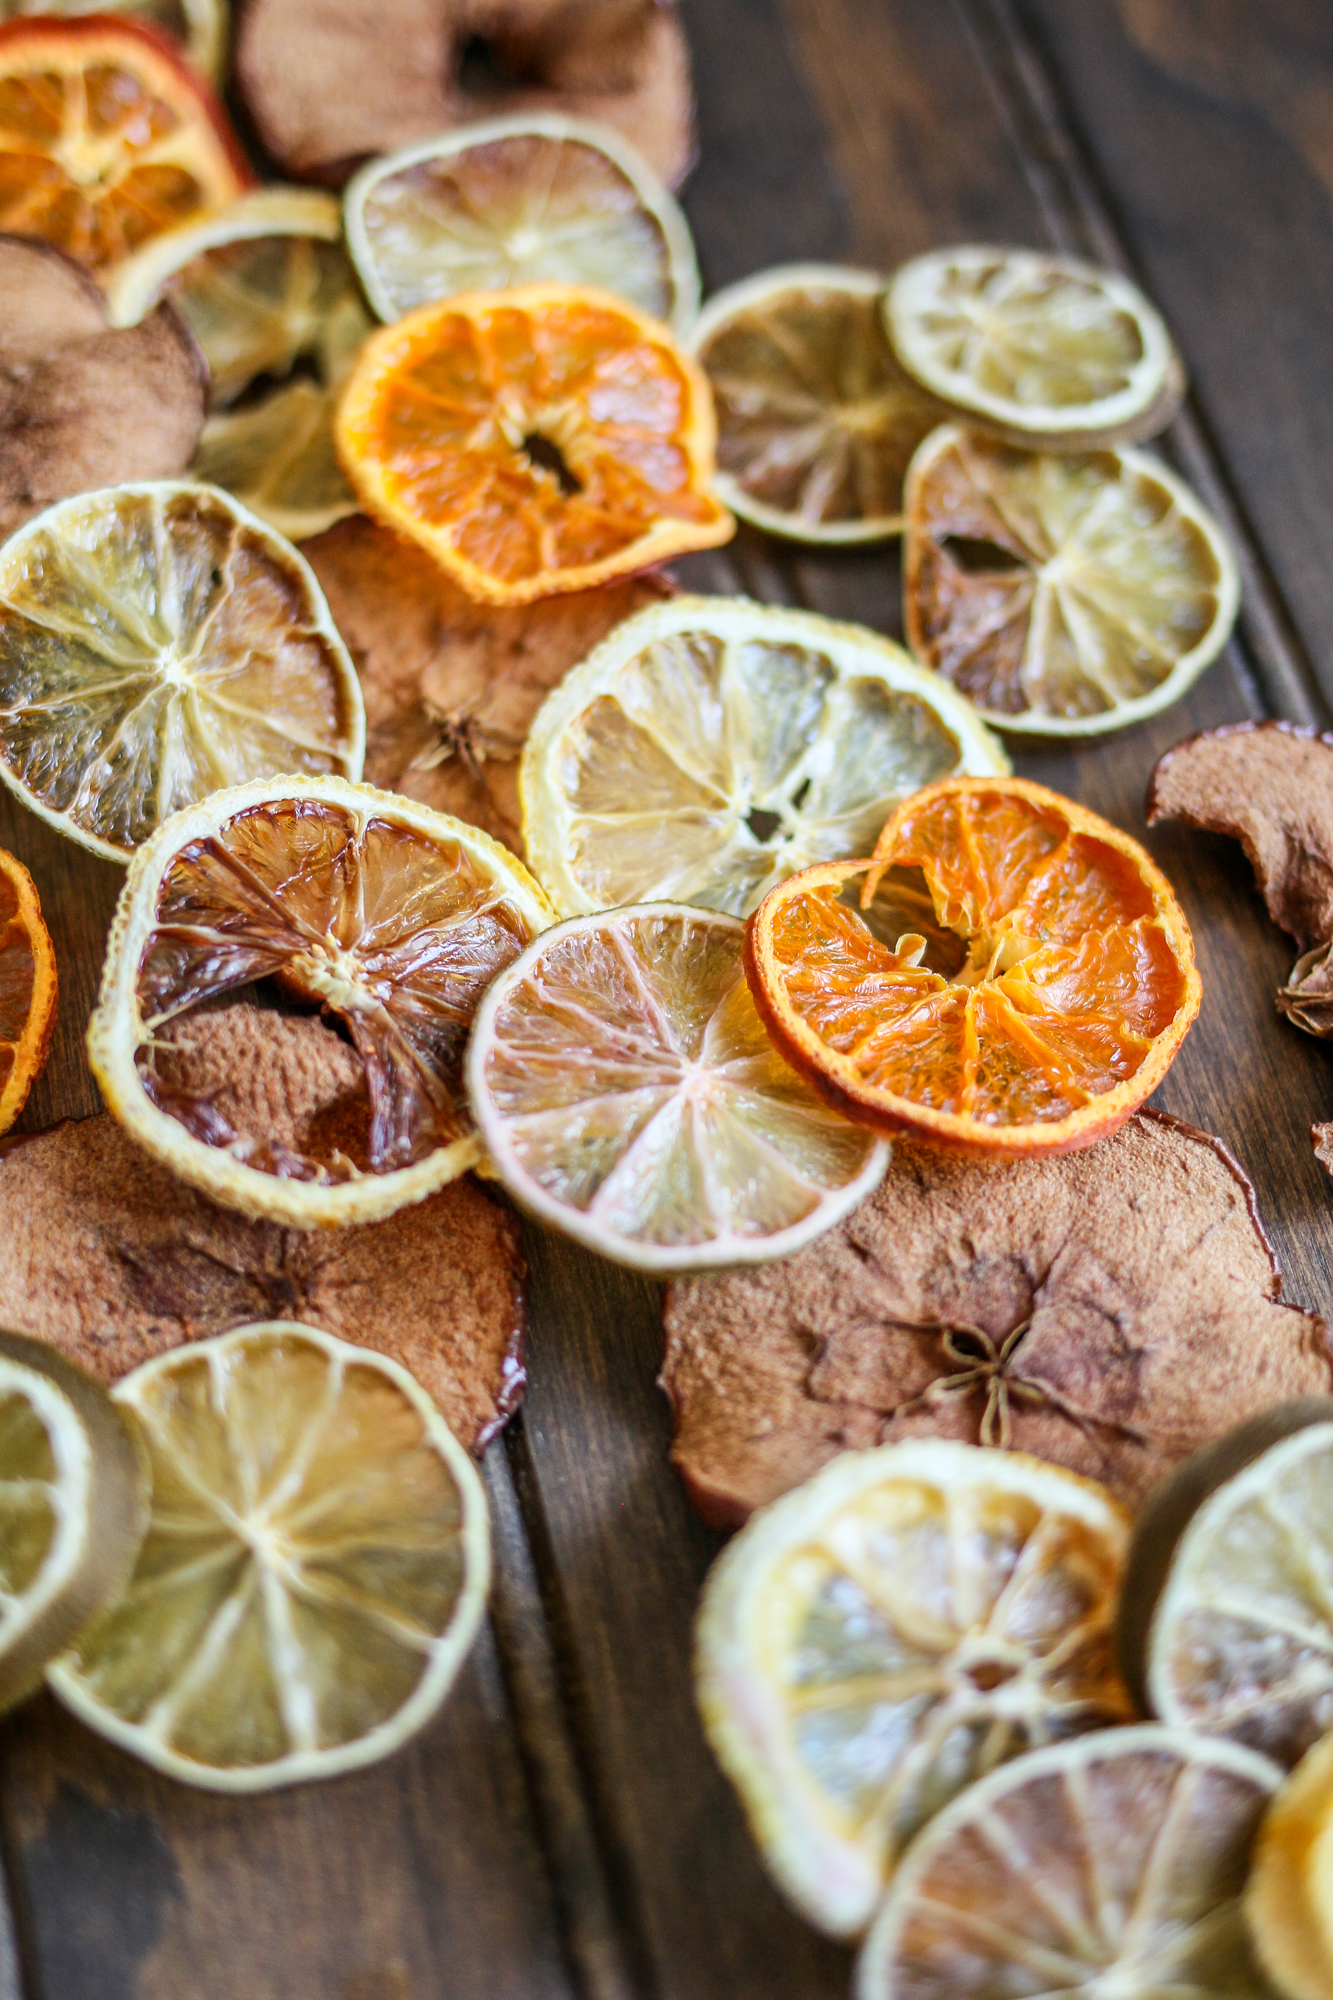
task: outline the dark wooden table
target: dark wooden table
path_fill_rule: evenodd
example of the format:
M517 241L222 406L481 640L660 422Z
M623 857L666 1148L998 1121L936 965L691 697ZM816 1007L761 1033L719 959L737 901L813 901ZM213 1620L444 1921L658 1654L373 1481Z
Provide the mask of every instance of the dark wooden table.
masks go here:
M803 1926L766 1882L733 1797L708 1755L690 1696L690 1620L716 1540L695 1521L666 1462L667 1414L654 1384L661 1338L657 1289L531 1229L531 1385L524 1410L486 1460L498 1555L491 1621L436 1726L386 1765L330 1784L233 1802L176 1786L91 1737L44 1696L0 1727L0 1837L9 1913L0 1908L0 2000L718 2000L815 2000L847 1994L850 1957ZM1237 639L1184 703L1152 724L1085 749L1019 758L1017 765L1143 836L1144 783L1159 752L1189 731L1260 713L1328 726L1333 717L1333 9L1326 0L681 0L693 46L702 155L685 197L710 288L781 260L844 259L881 268L953 239L1058 246L1131 269L1167 314L1190 366L1194 395L1164 447L1224 521L1240 552L1246 592ZM1159 1097L1166 1107L1225 1137L1251 1171L1295 1300L1333 1310L1333 1187L1311 1153L1309 1123L1333 1116L1333 1057L1277 1019L1271 997L1293 954L1265 917L1238 849L1169 828L1148 840L1186 904L1205 980L1202 1015ZM0 798L0 839L32 868L57 942L62 984L58 1046L23 1121L31 1128L99 1108L81 1045L119 875L51 834ZM694 587L796 603L900 632L897 550L822 559L744 535L725 552L679 565Z

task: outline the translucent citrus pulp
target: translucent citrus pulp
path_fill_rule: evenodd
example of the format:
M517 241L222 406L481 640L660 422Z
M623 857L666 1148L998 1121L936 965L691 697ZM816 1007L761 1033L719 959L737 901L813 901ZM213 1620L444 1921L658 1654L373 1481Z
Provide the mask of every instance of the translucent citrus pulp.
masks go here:
M1245 1918L1261 1965L1287 2000L1327 2000L1333 1989L1333 1737L1330 1733L1310 1749L1278 1793L1260 1829L1244 1904Z
M545 933L493 983L479 1007L468 1057L468 1094L492 1164L516 1201L615 1261L655 1273L752 1262L788 1254L836 1222L879 1183L888 1151L825 1108L774 1052L750 1000L742 972L743 928L734 918L666 904L652 904L569 921Z
M945 1441L922 1440L841 1456L813 1479L754 1516L710 1572L698 1618L696 1672L700 1704L713 1748L741 1793L757 1840L779 1881L813 1923L838 1935L859 1932L876 1909L906 1843L955 1794L1017 1752L1128 1718L1132 1710L1111 1659L1114 1608L1129 1537L1129 1517L1104 1488L1030 1457Z
M397 1363L311 1328L268 1322L169 1351L122 1379L112 1393L146 1444L152 1467L152 1518L125 1595L47 1673L52 1690L89 1727L175 1778L218 1791L250 1792L346 1771L389 1755L426 1723L442 1703L476 1634L489 1582L489 1528L477 1472L425 1393Z
M221 76L227 51L228 12L225 0L119 0L115 14L155 26L181 45L194 67L216 82ZM53 15L68 18L109 11L104 0L0 0L0 21L42 15Z
M660 897L746 915L775 883L814 861L868 853L895 804L922 785L952 772L1004 773L1005 754L968 705L892 643L863 628L744 600L680 597L628 618L549 695L530 730L519 775L528 860L562 915Z
M1048 253L977 246L960 246L925 254L900 267L888 285L883 306L888 333L901 364L940 399L1025 442L1069 446L1147 438L1166 426L1183 392L1183 373L1164 322L1138 288L1118 273Z
M354 670L311 570L292 547L219 489L185 482L144 482L76 496L33 518L0 548L0 776L32 809L84 847L122 861L172 812L222 787L280 772L361 776L365 715Z
M1087 1995L1089 2000L1256 2000L1267 1990L1246 1936L1240 1900L1253 1836L1281 1774L1253 1752L1185 1732L1143 1726L1098 1732L1018 1758L961 1795L924 1830L907 1854L866 1942L855 1979L855 2000L1035 2000L1038 1995Z
M191 72L166 38L129 20L99 15L78 19L24 17L0 25L0 231L41 238L102 274L150 238L190 222L236 197L252 178L209 86Z
M884 828L873 860L813 867L772 890L752 919L747 939L747 971L761 1011L781 1050L851 1117L977 1151L1017 1156L1084 1146L1112 1131L1158 1086L1199 1008L1200 988L1189 930L1169 885L1139 844L1102 819L1045 788L1020 779L953 778L929 786L902 804Z
M128 873L111 929L100 997L88 1031L89 1057L109 1108L135 1139L182 1178L225 1205L298 1228L376 1220L428 1194L476 1163L477 1146L463 1098L460 1062L477 1001L490 980L550 922L550 908L520 862L480 831L401 797L332 778L261 780L214 796L173 818L139 852ZM364 1067L368 1101L364 1131L303 1153L261 1131L241 1132L175 1078L173 1034L200 1005L264 977L279 977L283 994L320 1007L343 1024Z
M1174 703L1217 655L1230 633L1239 604L1239 572L1221 531L1187 487L1154 458L1126 450L1070 455L1026 452L947 425L923 442L908 475L904 594L905 627L914 654L964 692L997 727L1047 736L1083 736L1125 727Z
M225 488L280 532L298 539L318 533L358 505L337 461L332 426L338 395L357 351L373 326L341 239L341 210L334 196L313 190L264 187L192 228L156 240L115 272L107 288L112 319L120 325L135 323L165 295L181 311L208 362L213 402L191 468L195 476Z
M1333 1727L1333 1430L1333 1422L1310 1425L1268 1450L1204 1501L1180 1538L1149 1630L1146 1685L1151 1707L1164 1721L1247 1742L1290 1766Z
M712 385L718 421L718 492L734 512L766 530L813 543L862 542L890 536L903 526L903 479L918 443L950 413L900 366L884 333L880 304L885 281L876 274L833 266L794 265L763 272L713 295L691 331L690 344Z
M11 1705L40 1681L43 1668L124 1585L135 1559L147 1517L145 1469L133 1436L101 1388L40 1341L0 1331L0 1710Z
M665 327L605 292L537 284L507 292L465 294L422 308L370 338L356 361L338 413L336 442L345 470L368 511L421 543L473 599L512 605L586 587L730 537L735 524L711 492L715 425L707 382Z
M0 1135L8 1130L19 1116L32 1084L44 1065L54 1025L57 997L57 969L53 945L42 917L36 888L27 870L8 852L0 848Z
M344 197L348 243L368 297L381 319L391 322L424 304L462 292L497 291L544 282L592 286L627 300L639 310L684 332L698 310L699 280L690 233L680 209L654 173L624 140L603 126L554 114L523 114L472 124L373 161L352 180Z

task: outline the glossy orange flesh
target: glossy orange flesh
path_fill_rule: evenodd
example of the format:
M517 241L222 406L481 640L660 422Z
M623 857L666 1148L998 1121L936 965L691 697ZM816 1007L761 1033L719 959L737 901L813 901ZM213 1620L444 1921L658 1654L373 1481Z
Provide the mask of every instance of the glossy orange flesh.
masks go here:
M726 540L734 524L711 492L715 427L707 382L664 327L605 294L552 285L457 297L427 306L371 338L361 353L339 411L338 446L348 477L369 510L427 547L471 596L508 604L593 585L673 554Z
M54 1024L57 993L56 963L52 943L41 916L36 890L26 870L13 856L0 849L0 1135L10 1128L20 1113L32 1083L44 1065Z
M778 885L752 919L746 965L761 1008L782 1050L858 1119L987 1150L1022 1152L1088 1144L1115 1127L1155 1088L1198 1009L1199 987L1188 929L1168 884L1143 850L1117 829L1039 786L1016 780L962 779L933 784L903 803L883 831L873 863L821 865Z

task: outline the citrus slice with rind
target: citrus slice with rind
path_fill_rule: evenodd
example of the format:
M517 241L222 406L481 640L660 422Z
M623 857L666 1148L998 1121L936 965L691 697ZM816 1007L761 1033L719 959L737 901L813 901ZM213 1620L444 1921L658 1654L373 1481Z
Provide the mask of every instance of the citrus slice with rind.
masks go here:
M41 913L37 891L29 873L13 855L0 848L0 1136L10 1129L22 1110L32 1084L45 1064L55 1021L58 981L54 948Z
M1238 1746L1181 1731L1139 1726L1097 1732L1028 1753L968 1788L929 1824L909 1849L864 1945L855 1980L855 2000L926 2000L926 1995L995 2000L1003 1996L1086 1995L1088 2000L1261 2000L1268 1989L1249 1945L1240 1907L1251 1844L1281 1774L1268 1760Z
M514 1198L541 1218L617 1262L654 1274L752 1263L790 1254L837 1221L879 1184L888 1150L827 1110L774 1052L750 1000L742 970L743 926L725 915L659 903L570 920L548 931L494 981L478 1009L468 1056L467 1079L472 1108L492 1165Z
M127 874L109 936L100 995L88 1031L89 1058L109 1108L138 1144L215 1201L261 1219L304 1228L373 1222L427 1195L476 1163L478 1147L464 1100L460 1066L475 1007L485 987L551 920L549 905L520 862L481 831L394 794L332 778L262 780L218 794L175 816L140 850ZM283 996L321 1008L344 1026L365 1072L364 1128L303 1152L262 1130L239 1132L175 1075L173 1029L202 1005L260 978L275 978Z
M1227 539L1187 486L1155 458L1125 449L1062 455L1018 450L959 427L943 426L923 442L908 473L903 593L906 636L914 654L968 696L994 726L1048 737L1097 735L1136 723L1175 703L1218 653L1231 633L1239 603L1239 575Z
M226 493L201 483L163 481L116 486L62 501L29 521L0 548L0 778L35 812L81 845L112 860L125 860L170 813L230 784L283 772L361 777L365 716L356 675L313 573L293 548Z
M871 864L852 861L809 869L773 889L749 922L746 971L766 1024L784 1055L851 1118L981 1153L1018 1157L1088 1146L1117 1128L1159 1084L1198 1010L1201 991L1188 927L1168 882L1138 843L1100 817L1030 780L967 778L942 779L902 803L885 826Z
M903 527L903 480L916 446L951 413L900 366L884 332L880 304L885 281L875 273L828 265L791 265L768 270L712 295L690 332L690 345L712 385L718 424L718 493L737 515L770 532L814 544L858 543L886 538Z
M628 618L548 695L529 732L519 775L528 861L563 915L660 898L747 914L776 882L817 860L868 853L892 809L906 794L947 773L1006 773L1005 753L968 704L891 642L862 627L740 599L680 597Z
M1130 442L1152 436L1168 424L1184 393L1184 373L1164 321L1139 289L1119 273L1048 252L958 245L919 256L898 268L885 291L884 314L888 335L903 367L943 401L1022 443L1070 449L1096 443Z
M711 491L715 435L711 396L703 374L665 327L606 292L549 284L457 296L419 309L369 338L357 359L339 407L335 433L341 462L366 511L422 544L476 601L515 604L594 585L731 537L735 522Z
M871 1919L907 1841L951 1798L1002 1761L1037 1745L1128 1719L1132 1711L1113 1662L1114 1609L1129 1538L1129 1516L1102 1486L1024 1455L934 1439L841 1455L819 1474L752 1518L712 1569L701 1601L696 1638L697 1693L712 1746L741 1794L757 1840L780 1885L814 1924L837 1935L855 1935Z
M102 1388L43 1342L0 1330L0 1711L10 1706L38 1684L47 1661L66 1648L89 1621L118 1595L130 1575L148 1518L147 1466L134 1434Z
M119 0L115 13L159 29L182 47L193 66L216 83L221 79L227 53L228 11L226 0ZM0 0L0 22L37 15L70 18L109 11L104 0Z
M341 210L335 196L311 189L268 187L250 193L194 227L155 240L118 269L107 284L112 323L134 324L164 296L182 313L208 362L213 403L190 469L195 476L225 488L277 530L298 540L322 531L358 505L337 462L332 429L337 399L354 357L373 325L342 242Z
M700 283L690 232L680 208L649 166L626 141L604 126L554 113L528 113L482 121L373 160L350 182L344 198L348 246L370 301L382 320L391 322L432 301L463 292L496 291L545 282L592 286L627 299L635 308L683 333L698 311Z
M88 1727L176 1779L221 1792L254 1792L359 1768L391 1754L426 1724L445 1699L478 1629L489 1583L489 1525L477 1471L428 1397L398 1363L313 1328L275 1322L248 1326L162 1354L121 1380L111 1393L144 1440L152 1465L152 1515L135 1571L122 1598L47 1673L52 1690Z
M253 180L221 105L164 34L132 20L101 14L74 18L27 16L0 24L0 230L46 241L102 274L151 238L229 203Z
M1247 1926L1258 1959L1278 1990L1290 2000L1326 2000L1333 1991L1333 1733L1316 1742L1287 1779L1271 1805L1259 1833L1243 1907Z

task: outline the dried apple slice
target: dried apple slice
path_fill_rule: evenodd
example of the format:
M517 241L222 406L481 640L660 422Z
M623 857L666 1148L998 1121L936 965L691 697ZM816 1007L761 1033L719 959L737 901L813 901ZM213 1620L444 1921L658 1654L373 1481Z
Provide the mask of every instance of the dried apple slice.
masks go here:
M1008 1444L1101 1481L1132 1506L1196 1446L1274 1400L1333 1388L1325 1321L1281 1302L1281 1276L1257 1218L1250 1181L1221 1142L1158 1114L1142 1113L1087 1152L1014 1164L977 1162L900 1141L881 1189L821 1240L782 1266L668 1287L663 1385L675 1409L674 1460L705 1517L730 1526L810 1475L838 1451L924 1435Z

